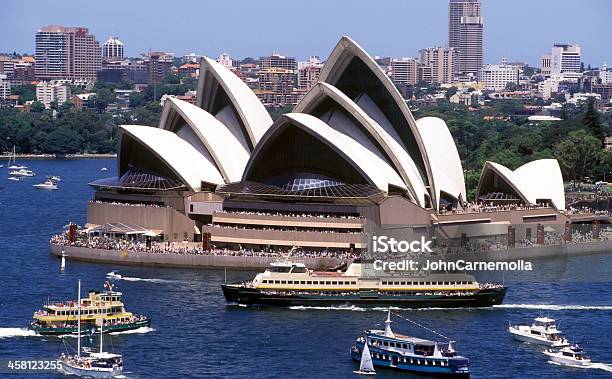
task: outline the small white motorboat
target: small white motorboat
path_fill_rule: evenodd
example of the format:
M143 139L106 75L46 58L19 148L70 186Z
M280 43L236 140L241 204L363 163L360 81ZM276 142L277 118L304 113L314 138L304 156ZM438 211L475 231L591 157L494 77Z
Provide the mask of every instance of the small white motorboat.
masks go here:
M509 331L515 339L519 341L559 348L560 347L569 346L569 343L562 333L557 327L555 320L547 317L537 317L531 326L521 325L509 325Z
M583 350L577 344L573 344L575 345L565 347L559 350L549 349L543 352L549 357L551 362L572 366L582 366L586 367L591 365L591 360L588 356L584 355Z
M61 181L61 177L56 175L50 175L52 176L47 176L48 179L54 182L58 182Z
M32 186L37 189L56 190L58 189L58 185L52 181L50 180L48 180L43 183L35 184Z
M35 173L31 170L25 168L21 168L21 169L10 171L9 174L13 176L30 177L36 176L35 175Z
M99 170L102 171L106 171L109 170L105 167L103 167Z
M20 181L20 179L19 178L14 176L10 176L8 179L8 180L15 181Z
M107 273L106 277L109 279L122 279L122 275L118 272L113 270L114 271L110 271L112 272Z

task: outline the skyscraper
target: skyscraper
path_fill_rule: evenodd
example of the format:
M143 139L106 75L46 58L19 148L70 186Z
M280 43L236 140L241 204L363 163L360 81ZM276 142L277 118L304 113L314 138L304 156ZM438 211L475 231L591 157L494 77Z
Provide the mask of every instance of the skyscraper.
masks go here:
M481 14L481 0L450 0L449 7L449 47L456 49L458 53L457 60L457 69L458 73L464 76L470 74L477 75L483 63L483 18Z
M119 60L123 59L124 53L124 46L122 42L116 37L111 36L103 45L103 58L106 60Z
M50 25L42 28L37 31L35 39L35 49L36 61L35 68L37 78L45 80L62 79L88 79L95 80L97 71L101 68L101 51L100 46L94 35L90 34L87 28L79 27L66 27L58 25Z

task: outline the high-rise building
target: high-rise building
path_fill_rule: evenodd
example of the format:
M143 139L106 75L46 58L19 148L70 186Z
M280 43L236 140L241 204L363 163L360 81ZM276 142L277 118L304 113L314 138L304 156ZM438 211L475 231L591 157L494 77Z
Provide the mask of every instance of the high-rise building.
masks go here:
M576 74L581 72L581 49L579 45L575 44L554 44L551 53L544 54L541 58L541 64L542 74L548 76L576 76Z
M507 86L508 83L513 83L518 84L520 71L516 68L510 65L509 66L504 58L501 64L489 64L480 69L479 80L483 85L485 89L497 91L504 90Z
M46 82L44 81L39 83L36 87L36 94L37 100L43 103L46 108L50 108L51 104L55 102L59 106L65 103L70 96L70 90L68 86L64 84L57 82Z
M297 68L297 60L293 57L289 57L285 56L275 53L274 52L271 56L260 57L259 64L261 69L278 68L287 70L291 70L296 72Z
M431 81L441 84L449 84L453 82L457 61L455 48L433 47L431 48L423 49L419 51L419 64L431 67Z
M112 36L103 44L103 48L102 50L103 54L103 58L107 60L119 60L123 59L124 55L124 44L116 37Z
M34 67L35 61L33 57L29 56L18 57L10 56L0 56L0 74L6 74L6 79L12 86L16 86L28 84L35 80L35 72Z
M217 62L229 69L232 69L233 65L233 61L228 53L221 53L217 59Z
M323 65L320 60L319 56L310 56L308 62L298 62L298 88L302 90L309 90L318 80Z
M481 0L450 0L449 7L448 28L449 38L448 43L449 47L457 50L457 72L463 75L477 75L483 63L483 18L481 12Z
M148 81L150 83L160 83L170 74L173 64L174 54L165 52L148 52L144 54L144 60L146 67L147 65Z
M598 76L601 81L602 84L607 84L612 83L612 70L608 70L607 64L608 63L604 62L601 70L599 71Z
M78 79L95 80L97 71L101 68L101 51L100 46L94 35L90 34L87 28L79 27L67 27L56 25L50 25L42 28L37 31L35 39L36 71L36 77L43 80L62 79Z
M391 75L393 82L399 85L413 85L417 84L417 68L418 64L415 58L403 58L401 59L395 59L391 61L391 69L392 75Z
M0 73L0 100L5 100L11 93L11 86L8 80L7 79L7 75L5 74Z

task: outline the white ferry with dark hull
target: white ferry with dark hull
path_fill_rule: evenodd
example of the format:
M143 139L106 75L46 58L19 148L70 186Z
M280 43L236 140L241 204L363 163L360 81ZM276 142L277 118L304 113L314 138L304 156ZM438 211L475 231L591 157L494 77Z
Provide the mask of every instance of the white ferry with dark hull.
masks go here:
M221 285L227 302L249 305L294 306L318 306L351 304L367 306L396 306L404 308L424 308L489 307L503 302L507 287L499 284L485 283L478 283L472 276L462 273L429 274L418 277L394 276L367 277L361 275L361 263L351 263L345 272L317 272L307 269L302 263L288 262L277 262L264 272L257 274L252 281L240 283Z
M385 324L385 330L366 330L363 336L358 337L351 349L351 358L356 361L363 360L363 353L364 349L369 352L374 367L379 367L401 371L416 373L423 375L439 377L466 378L470 377L469 366L470 362L468 358L461 356L454 350L452 341L441 343L434 341L400 334L391 330L391 320L389 311Z

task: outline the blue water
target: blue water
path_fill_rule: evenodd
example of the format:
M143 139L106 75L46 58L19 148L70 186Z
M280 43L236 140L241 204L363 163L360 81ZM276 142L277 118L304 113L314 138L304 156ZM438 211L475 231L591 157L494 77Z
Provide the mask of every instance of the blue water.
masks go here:
M18 329L28 326L34 311L49 297L57 299L75 298L77 278L82 280L84 289L101 289L106 273L119 268L124 276L167 281L116 281L117 288L123 292L128 310L149 315L153 320L153 331L141 334L118 335L111 338L114 349L125 356L127 376L131 378L225 377L250 378L279 377L308 377L317 378L356 377L351 373L357 366L349 360L349 347L362 330L372 327L384 318L382 311L354 309L273 309L226 306L219 287L224 280L224 271L125 267L68 261L66 273L60 273L58 260L49 255L48 238L71 221L83 224L86 219L86 201L94 195L86 183L114 173L115 160L26 161L39 176L16 183L7 180L6 167L0 170L0 247L0 362L10 359L51 359L62 349L58 339L15 335L27 333ZM507 335L507 323L525 323L542 313L561 320L561 328L574 340L582 343L594 362L612 363L612 295L609 281L612 276L612 255L591 255L575 258L537 263L536 281L526 278L511 284L504 306L492 309L397 311L402 315L432 328L456 340L456 348L470 359L473 378L609 378L612 373L599 369L578 369L549 364L539 348L515 342ZM32 189L31 185L42 181L48 174L61 175L60 190L50 192ZM422 337L432 337L399 320L393 325L396 330ZM412 378L417 376L378 369L378 378ZM252 273L228 272L228 281L250 278ZM571 279L564 279L557 272L561 267ZM61 374L47 374L43 377L65 377ZM100 167L109 167L109 172L100 172Z

